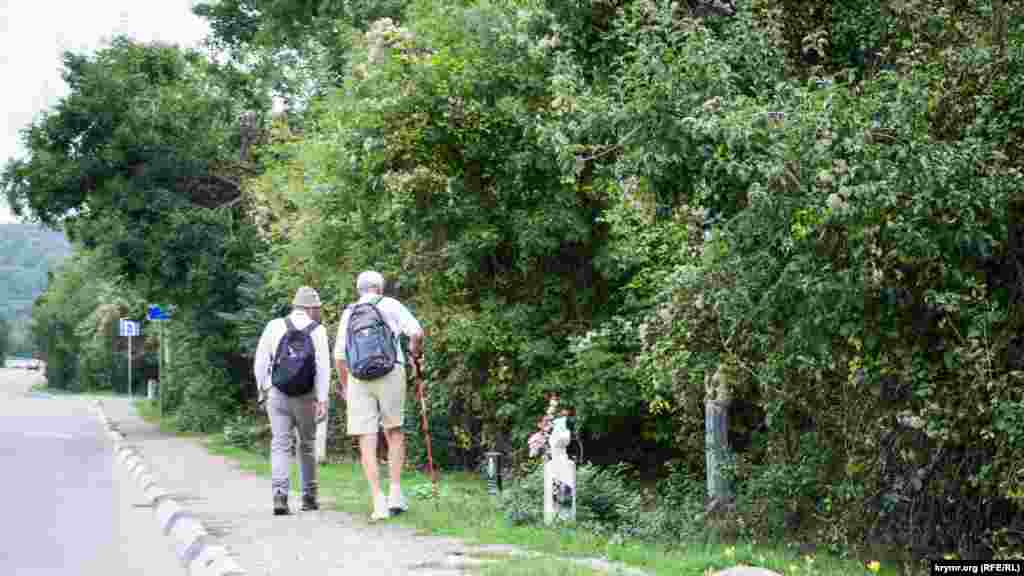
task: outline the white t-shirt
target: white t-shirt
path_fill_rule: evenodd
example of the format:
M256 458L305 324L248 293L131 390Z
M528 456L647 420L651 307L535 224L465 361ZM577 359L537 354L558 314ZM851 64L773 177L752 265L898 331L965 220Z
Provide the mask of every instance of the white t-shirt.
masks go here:
M378 298L382 298L375 305L397 339L401 333L411 337L423 334L422 326L405 305L393 298L381 296L372 293L361 296L358 303L373 302ZM344 311L340 320L338 334L335 344L334 359L346 362L345 353L347 329L351 308L347 307ZM397 361L404 363L404 352L396 340Z

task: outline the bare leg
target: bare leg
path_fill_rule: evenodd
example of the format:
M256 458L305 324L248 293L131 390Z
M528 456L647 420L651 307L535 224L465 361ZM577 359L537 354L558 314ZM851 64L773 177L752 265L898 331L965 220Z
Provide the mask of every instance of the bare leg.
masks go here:
M388 450L388 458L390 477L389 493L392 498L397 498L401 493L400 485L401 481L401 475L405 457L404 434L400 426L386 431Z
M371 490L371 503L375 503L380 493L380 486L378 473L377 452L377 433L360 435L360 449L363 468Z

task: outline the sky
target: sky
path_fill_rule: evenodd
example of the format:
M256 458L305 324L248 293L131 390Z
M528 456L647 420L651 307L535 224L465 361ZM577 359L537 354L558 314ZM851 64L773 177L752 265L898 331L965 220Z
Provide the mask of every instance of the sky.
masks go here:
M194 47L210 32L206 22L190 13L193 0L96 0L84 2L69 0L0 0L0 76L3 88L0 95L0 167L10 158L24 156L24 150L20 144L19 131L32 122L38 114L56 104L67 92L61 77L61 55L65 50L92 51L104 47L111 37L117 34L124 34L143 42L156 41ZM0 223L15 221L4 199L0 199Z

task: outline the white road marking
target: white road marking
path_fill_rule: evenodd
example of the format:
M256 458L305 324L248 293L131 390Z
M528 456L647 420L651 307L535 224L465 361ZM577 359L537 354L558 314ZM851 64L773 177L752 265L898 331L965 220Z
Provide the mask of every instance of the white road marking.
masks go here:
M72 440L73 436L69 434L57 432L24 432L23 434L28 437L41 438L59 439L66 440Z

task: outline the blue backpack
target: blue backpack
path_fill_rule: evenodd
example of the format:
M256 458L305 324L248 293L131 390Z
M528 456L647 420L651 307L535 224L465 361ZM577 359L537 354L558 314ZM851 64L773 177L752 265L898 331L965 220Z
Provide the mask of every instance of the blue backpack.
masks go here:
M273 360L271 378L272 385L288 396L301 396L312 392L315 386L316 366L315 349L311 334L319 325L315 320L302 330L297 329L289 318L285 317L287 331L280 341Z
M348 369L353 376L360 380L373 380L389 374L398 363L395 337L390 327L384 319L376 305L383 297L378 297L375 302L357 303L349 307L350 313L347 327L345 352Z

